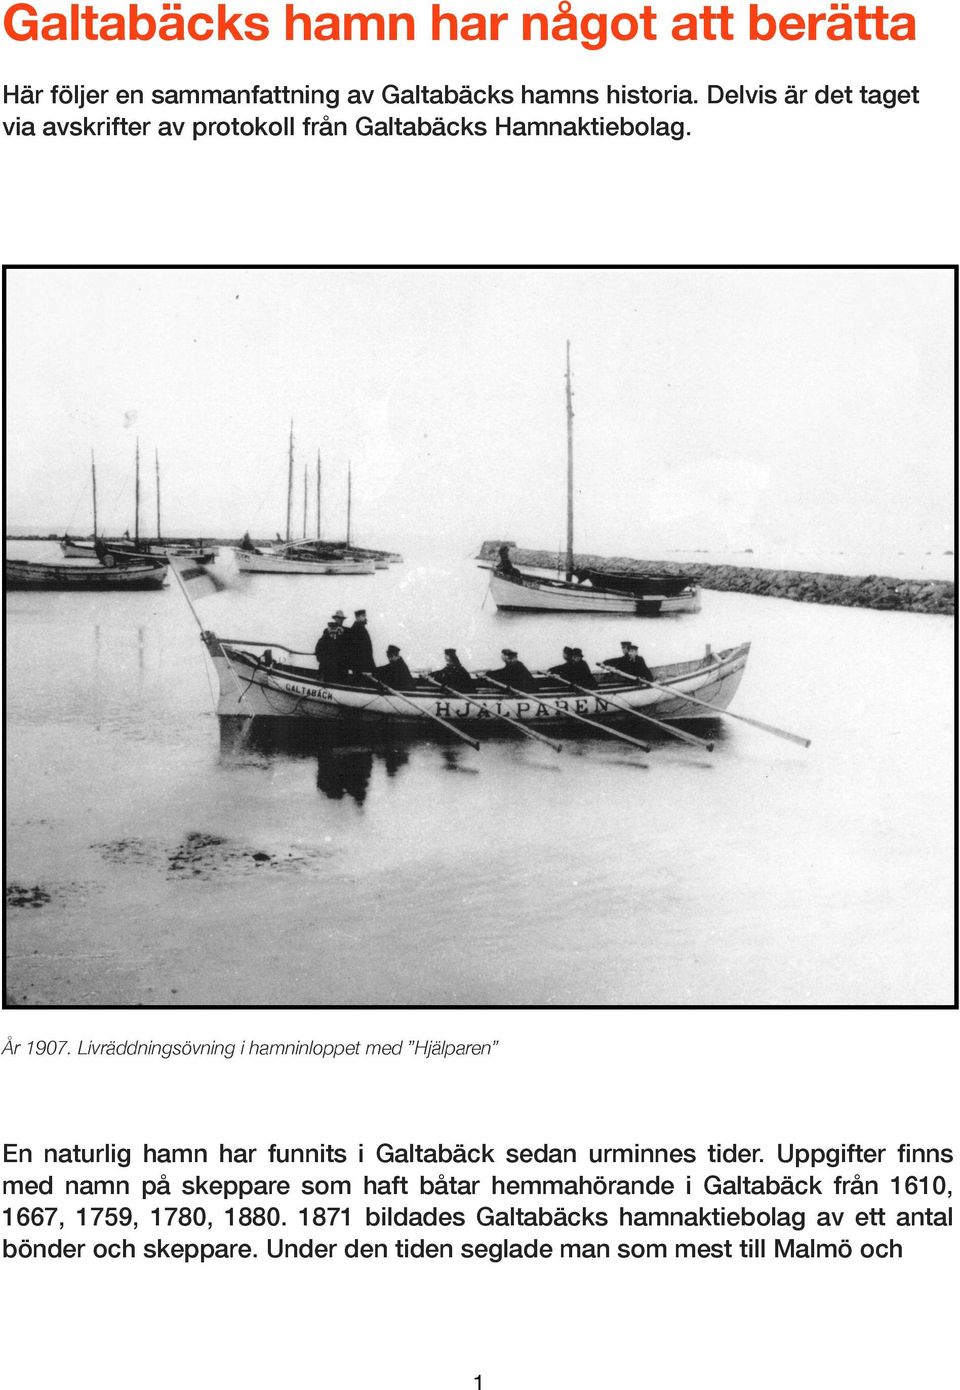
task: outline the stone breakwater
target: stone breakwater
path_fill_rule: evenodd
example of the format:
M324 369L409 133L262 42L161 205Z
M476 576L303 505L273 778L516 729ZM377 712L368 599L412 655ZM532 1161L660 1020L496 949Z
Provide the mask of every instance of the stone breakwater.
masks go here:
M672 575L685 575L704 588L789 599L794 601L946 615L955 613L955 585L952 581L930 580L910 580L878 575L860 576L711 564L664 561L576 554L575 568L590 567L612 575L640 570ZM557 561L556 552L518 548L513 542L485 541L481 548L479 559L496 561L499 546L508 544L512 561L522 566L555 570Z

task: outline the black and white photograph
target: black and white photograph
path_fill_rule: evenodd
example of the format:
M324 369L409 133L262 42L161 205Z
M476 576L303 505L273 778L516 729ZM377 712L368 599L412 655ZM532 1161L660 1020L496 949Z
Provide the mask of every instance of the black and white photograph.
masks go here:
M949 1006L954 993L955 272L948 268L48 268L5 271L6 1001L7 1007L704 1007Z

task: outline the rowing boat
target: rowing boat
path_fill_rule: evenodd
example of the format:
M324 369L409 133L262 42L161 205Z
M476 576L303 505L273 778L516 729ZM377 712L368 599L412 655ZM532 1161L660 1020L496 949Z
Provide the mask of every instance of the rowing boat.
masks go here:
M684 694L708 701L719 713L727 708L740 683L750 650L748 643L696 659L653 667L653 677L662 689L656 690L611 673L597 672L598 689L580 694L545 676L535 694L511 695L476 673L477 689L468 696L442 692L423 675L415 677L414 689L396 693L381 685L328 682L302 660L313 656L278 644L219 638L206 630L201 634L219 679L218 716L229 718L241 716L302 721L338 720L344 723L423 725L441 718L456 726L473 727L504 717L532 727L557 726L584 716L603 723L619 724L636 711L670 722L703 720L703 708L684 700Z
M15 590L103 590L160 588L165 583L167 567L165 560L144 557L141 562L119 563L111 567L96 563L50 563L4 559L4 581L6 589Z

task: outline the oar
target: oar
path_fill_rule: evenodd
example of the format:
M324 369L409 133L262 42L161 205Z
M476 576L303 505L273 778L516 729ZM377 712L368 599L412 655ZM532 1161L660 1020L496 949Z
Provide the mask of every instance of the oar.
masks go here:
M651 679L637 679L638 683L659 691L679 700L683 700L702 707L724 717L734 719L805 747L811 746L811 740L752 718L734 713L691 694L661 685ZM613 669L600 664L605 669Z
M420 714L429 718L471 746L478 752L481 744L453 725L410 699L401 692L390 687L384 682L367 672L368 678L389 694L394 697L403 701Z
M554 742L543 735L527 727L517 719L512 719L508 716L493 710L489 710L482 702L472 699L464 692L457 691L425 674L424 679L428 681L446 694L462 699L478 708L487 709L488 714L515 728L526 736L544 744L558 753L562 751L562 744Z
M553 673L548 674L579 693L594 696L649 723L658 729L688 744L710 751L714 749L714 744L663 722L644 712L636 709L613 696L605 693L601 689L590 690Z
M631 736L610 728L569 709L565 709L560 712L563 716L572 718L595 730L609 735L634 745L646 752L651 752L649 745ZM524 692L503 683L486 674L484 678L492 684L501 688L522 699L526 699L530 697L531 692Z

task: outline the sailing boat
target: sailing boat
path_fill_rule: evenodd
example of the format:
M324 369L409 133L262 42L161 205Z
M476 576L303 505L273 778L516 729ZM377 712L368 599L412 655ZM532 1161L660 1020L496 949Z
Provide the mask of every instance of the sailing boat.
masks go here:
M320 549L320 543L304 539L297 541L291 539L293 488L294 433L291 420L288 456L288 478L286 540L273 547L262 549L246 542L234 548L238 570L248 573L295 574L304 575L363 575L375 573L375 561L371 558L351 556L339 547L329 552ZM319 459L318 455L318 525L319 521ZM304 529L306 529L306 495L304 501Z
M147 555L166 559L175 556L203 564L213 563L217 554L217 547L205 545L203 541L163 541L161 529L159 456L155 450L155 462L157 505L157 539L141 541L139 533L140 491L139 441L137 441L135 459L135 533L132 541L128 534L122 538L106 539L104 543L114 553ZM62 552L66 557L89 558L93 556L98 538L96 470L91 450L91 466L93 501L93 540L88 542L75 540L65 534L60 543Z
M700 591L696 585L678 577L651 574L607 575L595 570L577 572L574 567L573 534L573 415L569 340L566 345L567 493L567 535L565 579L551 580L519 570L510 561L507 546L501 547L500 560L491 574L490 591L498 609L587 613L592 612L654 616L662 614L700 611Z
M320 456L318 450L317 467L317 505L316 540L309 541L304 540L301 547L320 557L339 557L373 562L376 569L387 569L391 563L402 563L402 556L393 552L353 545L351 539L352 493L352 467L348 460L346 540L342 541L324 541L320 539Z

